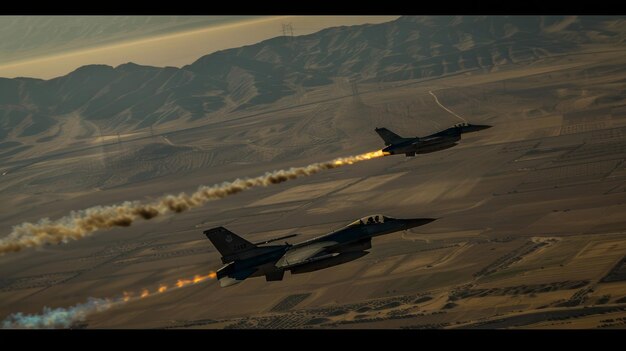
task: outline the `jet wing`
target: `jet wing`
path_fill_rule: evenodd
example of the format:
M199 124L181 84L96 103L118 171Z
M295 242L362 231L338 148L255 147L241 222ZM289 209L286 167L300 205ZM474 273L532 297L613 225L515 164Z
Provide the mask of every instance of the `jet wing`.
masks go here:
M275 266L279 268L287 268L298 265L310 262L315 260L317 255L318 255L328 248L338 244L337 242L333 241L323 241L292 249L287 251L277 262Z
M429 137L420 138L420 140L419 141L424 143L429 142L435 141L443 139L443 137L441 136L427 136Z

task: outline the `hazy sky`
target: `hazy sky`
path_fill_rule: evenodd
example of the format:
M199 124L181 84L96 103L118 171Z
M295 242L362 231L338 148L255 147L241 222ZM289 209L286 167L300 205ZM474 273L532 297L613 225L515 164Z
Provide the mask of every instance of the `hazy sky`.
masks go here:
M291 22L294 36L312 33L328 27L369 23L380 23L394 20L399 16L1 16L0 21L0 77L31 77L48 79L66 74L85 64L105 64L113 66L128 62L156 66L182 66L191 63L202 56L219 50L253 44L263 40L282 35L282 25Z

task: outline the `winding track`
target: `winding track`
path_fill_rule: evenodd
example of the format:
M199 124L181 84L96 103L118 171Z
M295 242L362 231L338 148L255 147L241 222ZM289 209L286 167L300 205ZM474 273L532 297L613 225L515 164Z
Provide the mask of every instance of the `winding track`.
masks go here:
M431 89L428 93L434 97L436 103L442 108L453 115L460 119L464 122L467 123L467 122L465 119L449 109L440 103L437 97L433 92Z

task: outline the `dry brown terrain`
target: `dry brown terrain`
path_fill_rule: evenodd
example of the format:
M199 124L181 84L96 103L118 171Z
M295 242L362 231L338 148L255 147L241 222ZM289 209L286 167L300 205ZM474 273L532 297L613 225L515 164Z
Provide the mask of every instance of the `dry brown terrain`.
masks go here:
M431 90L443 105L474 123L494 125L491 129L465 136L458 147L409 159L399 156L376 159L265 188L256 188L184 213L136 223L131 227L106 231L78 241L0 256L0 318L15 312L39 313L44 306L61 307L83 302L88 297L118 296L124 291L155 290L158 285L220 268L219 255L201 231L220 224L254 242L285 234L300 233L297 241L317 236L373 212L395 217L441 217L427 226L374 239L370 255L346 264L308 274L286 275L282 282L268 282L258 277L225 289L213 280L151 297L90 316L82 326L90 328L485 328L623 328L626 324L626 157L626 61L623 48L588 46L579 54L549 57L526 64L502 65L496 70L477 69L436 78L377 84L359 84L359 95L353 97L349 83L337 79L335 84L305 90L256 111L244 110L185 130L157 130L111 138L79 138L83 122L68 120L64 139L56 138L54 147L32 149L0 164L1 233L9 233L13 225L46 217L57 218L72 210L193 190L198 186L379 149L383 145L373 129L382 125L404 136L425 135L460 121L435 103Z

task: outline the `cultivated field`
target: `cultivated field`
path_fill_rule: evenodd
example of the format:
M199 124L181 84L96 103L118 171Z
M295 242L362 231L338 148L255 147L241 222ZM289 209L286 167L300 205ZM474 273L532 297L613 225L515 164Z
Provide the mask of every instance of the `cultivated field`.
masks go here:
M219 224L253 242L298 232L294 242L317 236L368 214L380 213L393 217L439 217L427 226L374 239L370 254L346 264L307 274L286 275L282 282L268 282L258 277L225 289L213 280L157 295L91 315L81 327L96 328L609 328L626 326L626 89L626 59L623 51L591 46L578 53L501 66L497 70L475 69L436 78L386 83L361 83L355 96L343 80L317 88L302 88L301 92L260 108L238 111L218 119L109 138L97 136L81 137L81 122L56 139L53 149L35 147L21 152L17 144L0 144L1 233L9 233L13 225L46 217L57 218L75 210L129 200L144 200L224 181L380 149L383 145L373 128L384 126L404 136L426 135L461 121L437 105L434 99L472 123L493 125L491 129L463 136L460 145L444 151L410 158L398 156L376 159L263 188L253 189L186 212L134 223L131 227L99 232L85 239L0 256L0 317L16 312L39 313L44 306L64 307L85 301L89 297L115 297L126 291L154 290L161 284L219 269L221 257L201 232Z

